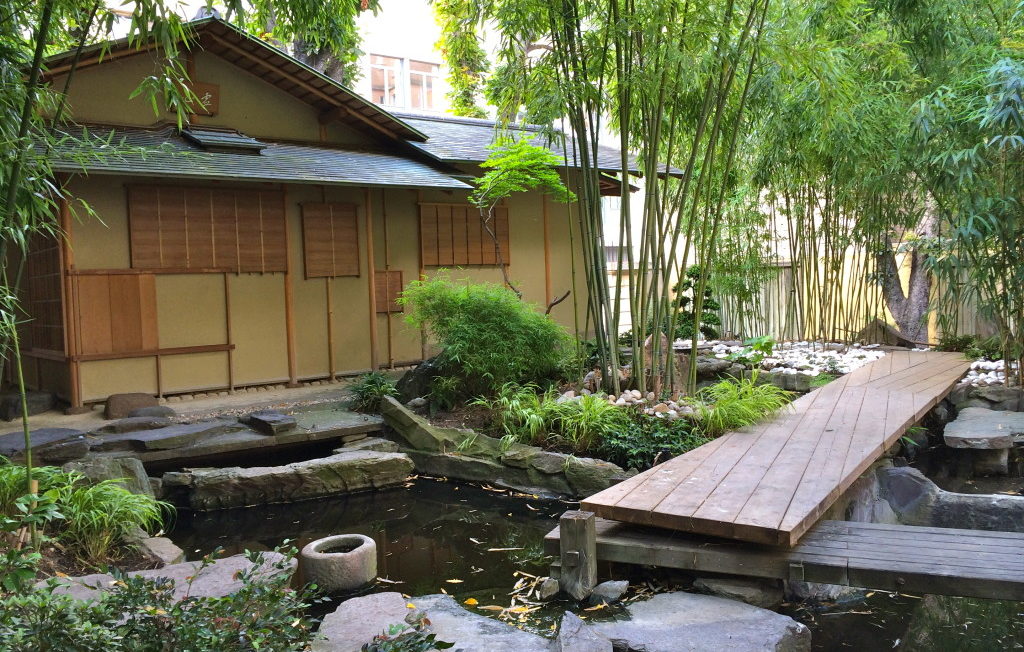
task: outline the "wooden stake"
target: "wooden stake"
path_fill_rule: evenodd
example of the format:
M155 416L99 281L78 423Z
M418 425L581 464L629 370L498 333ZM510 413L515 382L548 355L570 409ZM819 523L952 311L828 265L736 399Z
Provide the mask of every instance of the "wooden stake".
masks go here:
M593 512L571 510L565 512L560 519L559 529L561 572L560 585L563 590L576 600L583 600L591 594L597 583L596 518Z

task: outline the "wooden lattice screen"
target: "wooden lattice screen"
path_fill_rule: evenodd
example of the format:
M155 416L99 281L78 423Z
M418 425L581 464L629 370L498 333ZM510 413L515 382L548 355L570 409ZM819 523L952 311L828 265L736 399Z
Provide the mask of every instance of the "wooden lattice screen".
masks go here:
M283 192L277 191L233 189L227 188L191 188L164 186L133 186L128 189L132 267L140 269L218 270L240 272L282 272L287 270L284 201Z
M381 313L403 312L404 308L396 302L403 287L403 276L401 271L395 270L377 271L375 281L375 296L376 312Z
M423 266L446 266L497 265L497 257L493 240L484 228L477 208L468 205L424 203L420 205L420 230ZM504 264L509 264L510 260L508 211L506 207L495 207L492 228L501 248L501 256Z
M353 204L335 203L304 203L302 206L305 273L306 278L347 276L360 276L357 206Z
M19 329L19 333L25 333L26 341L22 343L22 347L59 352L65 351L62 305L62 293L60 242L57 237L34 236L31 241L25 267L25 302L24 307L29 319L24 329Z

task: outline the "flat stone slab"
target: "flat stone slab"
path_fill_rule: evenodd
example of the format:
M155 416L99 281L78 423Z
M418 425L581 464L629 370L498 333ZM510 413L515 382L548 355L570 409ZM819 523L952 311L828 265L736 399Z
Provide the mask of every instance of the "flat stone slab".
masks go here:
M787 616L739 602L713 596L677 592L656 595L647 601L630 603L626 608L627 617L619 620L591 623L592 630L611 640L616 649L641 650L648 652L680 652L686 650L729 650L785 652L809 652L811 642L810 629Z
M56 404L54 395L48 392L30 390L26 394L27 411L29 416L45 412L54 408ZM22 406L21 397L18 392L2 392L0 396L0 420L10 421L22 417Z
M201 563L197 561L169 565L158 569L130 572L126 575L150 578L168 578L175 582L173 595L176 600L189 596L217 598L232 594L241 589L243 585L236 574L253 566L242 554L216 560L200 571ZM108 574L98 573L84 576L57 579L54 593L67 595L80 600L95 600L100 591L109 590L116 578ZM296 566L294 558L284 569L273 568L274 563L284 558L282 554L266 551L259 575L268 578L280 573L293 574ZM48 585L45 581L37 583L37 588ZM189 587L189 579L192 575L196 578Z
M123 418L98 428L95 432L99 434L105 434L109 433L118 434L164 428L172 425L171 420L166 417L140 416Z
M267 435L277 435L295 429L297 424L296 417L273 410L264 410L251 413L241 419L242 422Z
M245 426L234 420L216 419L189 424L177 424L161 428L116 434L97 434L92 446L93 450L104 452L113 451L155 451L179 448L195 444L201 440L217 435L235 431L246 430Z
M189 501L193 509L203 511L264 504L284 503L394 486L404 483L414 469L413 461L405 454L368 451L353 451L336 454L328 457L272 467L198 469L188 472L188 480L183 480L180 474L173 474L173 482L190 487Z
M33 455L39 462L56 463L61 463L82 457L89 451L90 443L86 438L86 433L77 429L63 428L40 428L29 431ZM10 458L22 459L25 453L24 436L23 432L19 430L0 435L0 455Z
M313 649L317 652L357 652L376 635L384 631L392 624L402 624L410 613L424 613L430 622L430 630L436 634L438 640L455 643L453 650L481 652L550 652L555 649L552 641L468 610L448 595L431 595L406 599L399 593L381 593L347 600L333 613L325 617L319 631L323 638L314 643Z
M945 426L944 433L944 440L947 446L955 448L983 449L984 450L1013 448L1015 438L1024 434L1024 413L992 410L975 407L968 407L960 411L956 419Z

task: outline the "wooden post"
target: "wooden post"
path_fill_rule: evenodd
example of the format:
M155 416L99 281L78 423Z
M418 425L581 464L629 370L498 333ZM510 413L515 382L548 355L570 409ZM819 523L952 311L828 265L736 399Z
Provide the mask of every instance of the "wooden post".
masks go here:
M234 382L233 361L233 339L232 332L230 282L229 275L226 271L223 275L223 293L225 309L225 324L226 342L229 346L226 353L229 391L234 392L235 388Z
M284 239L286 258L286 269L284 273L284 292L288 373L289 378L288 387L298 387L294 318L294 306L291 269L290 240L289 232L291 225L288 212L287 187L282 184L282 192L285 224Z
M327 337L329 377L332 383L336 378L336 374L334 358L335 354L334 339L334 319L331 276L325 277L325 286L327 321Z
M373 235L374 225L372 215L371 190L367 187L364 191L364 204L366 228L367 261L370 317L370 366L373 371L378 371L377 330L376 283L374 249L374 239Z
M543 238L544 250L545 290L545 305L549 306L553 298L552 293L551 270L550 251L549 228L549 215L547 195L542 193Z
M561 589L576 600L583 600L591 594L597 583L596 519L593 512L571 510L565 512L560 519L559 530L561 573L560 583Z
M72 272L74 268L74 253L71 246L72 230L72 222L67 198L62 196L59 202L59 217L61 230L60 239L61 277L63 294L62 309L63 313L62 318L65 331L65 354L69 367L69 390L70 406L67 411L71 414L84 413L90 410L83 405L79 363L76 357L80 349L78 342L78 314L74 283Z

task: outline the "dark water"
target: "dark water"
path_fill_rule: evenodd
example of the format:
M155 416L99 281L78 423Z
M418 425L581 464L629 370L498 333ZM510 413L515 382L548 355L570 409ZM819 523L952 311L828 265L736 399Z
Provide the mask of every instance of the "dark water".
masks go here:
M949 448L942 443L925 448L919 452L912 464L941 488L947 491L977 494L1002 493L1024 495L1024 451L1018 446L1009 451L1009 473L1005 476L975 476L972 470L971 450Z
M194 514L182 512L170 536L193 559L221 547L225 554L273 548L289 538L297 548L316 538L339 533L361 533L374 537L378 546L380 576L401 584L382 583L370 590L420 595L447 591L461 601L474 597L481 605L508 606L517 571L546 576L550 560L543 555L542 539L570 504L488 491L475 486L421 479L405 488L285 505ZM814 649L937 651L1024 649L1024 604L956 598L916 598L876 592L865 599L817 610L790 604L784 611L811 628ZM522 627L546 634L570 605L556 603L532 615Z

